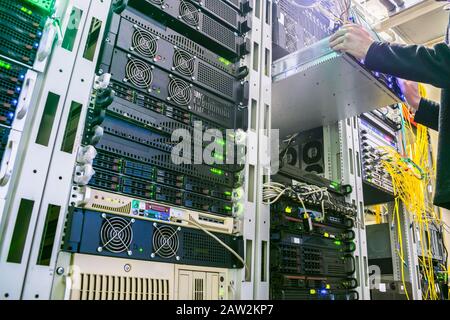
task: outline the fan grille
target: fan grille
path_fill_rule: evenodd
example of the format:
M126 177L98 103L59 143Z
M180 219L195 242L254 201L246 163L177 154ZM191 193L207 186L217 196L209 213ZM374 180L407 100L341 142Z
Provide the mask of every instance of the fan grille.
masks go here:
M111 218L104 217L104 221L101 228L100 232L102 247L99 248L103 249L104 248L111 252L116 253L120 253L126 251L130 252L129 248L132 242L133 238L133 232L131 224L133 223L133 220L127 220L123 218L117 217L109 217Z
M188 105L191 101L191 97L192 98L190 85L186 82L182 80L174 78L170 80L168 87L169 98L175 103L184 106Z
M178 229L176 230L169 226L161 226L154 223L153 242L153 247L154 255L157 255L163 258L170 258L176 256L179 248L179 244Z
M182 1L180 3L179 12L180 18L188 24L192 26L197 26L199 23L199 13L196 7L192 4L188 2Z
M145 89L149 88L151 84L153 79L153 75L151 70L151 66L140 60L134 59L130 59L126 66L126 78L123 80L126 82L130 81L134 85L139 88Z
M146 31L136 28L133 34L132 39L132 47L131 49L146 57L151 58L155 57L158 49L157 37Z
M192 56L186 52L178 49L175 52L173 59L173 65L176 71L183 75L191 77L194 75L194 63L195 57Z

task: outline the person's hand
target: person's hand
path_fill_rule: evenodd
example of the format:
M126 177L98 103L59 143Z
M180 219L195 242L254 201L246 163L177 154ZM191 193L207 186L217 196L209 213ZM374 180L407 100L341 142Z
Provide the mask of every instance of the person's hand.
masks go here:
M411 113L413 114L418 110L421 99L421 97L419 93L418 84L418 83L411 81L400 79L398 79L399 86L403 93L405 97L405 99L409 107Z
M368 31L359 25L355 24L345 24L334 34L330 38L330 46L334 51L343 52L350 54L356 58L360 60L365 59L368 51L374 40Z

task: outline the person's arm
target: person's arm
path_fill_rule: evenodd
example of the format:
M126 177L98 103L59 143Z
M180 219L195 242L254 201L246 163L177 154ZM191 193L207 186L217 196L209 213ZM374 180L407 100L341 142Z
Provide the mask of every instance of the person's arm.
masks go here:
M418 109L414 116L414 121L432 129L438 131L439 123L439 110L440 106L439 103L423 98L420 101Z
M354 24L346 24L330 37L330 47L336 51L350 54L359 60L364 60L367 67L373 70L393 75L404 79L431 84L441 88L450 88L450 47L444 43L437 44L434 48L426 48L426 46L393 44L375 41L370 33L361 26Z
M437 44L434 48L428 48L418 45L402 45L379 42L374 42L369 48L365 60L365 65L370 69L385 73L405 79L431 84L440 88L450 88L450 47L444 43Z

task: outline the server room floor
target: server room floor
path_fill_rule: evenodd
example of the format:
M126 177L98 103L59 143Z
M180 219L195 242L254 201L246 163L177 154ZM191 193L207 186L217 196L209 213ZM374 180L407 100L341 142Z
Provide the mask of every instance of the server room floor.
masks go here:
M347 23L359 25L371 41L430 46L443 42L448 18L444 2L411 0L103 0L0 0L0 300L271 300L448 300L448 255L450 214L432 203L440 170L436 160L438 133L414 120L412 97L438 101L440 90L425 83L405 85L395 67L376 70L363 57L330 48L330 36L348 31ZM246 311L223 305L225 314L271 314L274 304L263 304ZM184 304L176 314L209 316L209 307L194 309Z

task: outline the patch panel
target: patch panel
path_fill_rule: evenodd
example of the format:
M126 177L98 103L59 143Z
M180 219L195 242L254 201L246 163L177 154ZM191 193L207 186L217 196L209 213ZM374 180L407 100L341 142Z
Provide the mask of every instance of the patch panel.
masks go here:
M361 154L362 171L365 202L368 205L386 202L393 199L393 187L390 175L385 170L381 161L385 152L382 148L389 148L398 149L398 142L393 128L380 119L372 113L366 113L359 116L359 130Z
M200 117L205 118L227 128L234 128L237 105L216 96L182 79L164 71L154 67L140 59L134 57L119 49L113 49L112 60L108 61L109 57L103 56L103 62L102 69L112 74L112 81L124 83L134 89L158 99L194 113Z
M241 231L236 228L232 217L221 216L195 211L185 208L155 202L140 198L128 196L87 187L74 187L71 197L72 205L80 208L114 214L134 217L138 219L147 219L151 221L158 221L193 228L198 227L188 222L192 219L205 228L210 231L232 234Z
M15 1L0 0L0 26L2 30L0 37L1 42L0 47L0 54L11 58L26 65L33 66L39 46L41 36L42 36L47 17L37 12L32 8L25 4Z
M120 19L120 27L116 36L115 46L151 64L161 68L178 76L184 79L192 82L224 98L233 101L239 101L243 95L242 91L248 88L243 81L237 79L232 75L203 60L186 50L182 49L139 26L126 19ZM244 67L241 77L248 73ZM147 21L150 29L153 26Z
M221 244L201 230L183 227L141 219L137 219L81 209L75 209L69 215L63 245L63 251L97 255L160 262L225 268L243 268L242 263ZM243 256L243 238L221 233L213 234L240 255Z
M198 9L192 2L180 0L166 0L163 7L148 1L144 4L140 1L130 0L129 5L146 15L160 21L164 21L171 28L192 39L197 42L202 43L205 47L222 55L226 58L234 60L246 54L244 50L245 46L244 38L240 36L234 31ZM239 30L243 33L249 31L250 24L241 24L245 29Z

